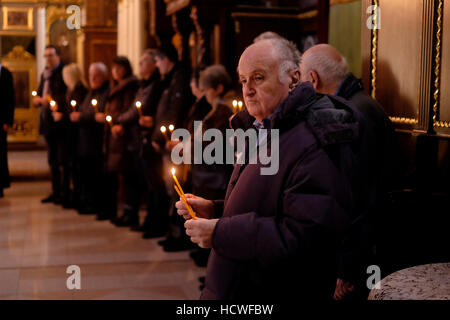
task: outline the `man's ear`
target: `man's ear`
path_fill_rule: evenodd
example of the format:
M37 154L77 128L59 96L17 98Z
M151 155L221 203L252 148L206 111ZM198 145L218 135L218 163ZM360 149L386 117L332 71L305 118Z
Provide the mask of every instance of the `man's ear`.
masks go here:
M310 73L309 74L311 79L311 83L312 83L315 90L317 91L318 88L320 84L320 79L316 71L312 70L308 72Z
M290 90L294 89L300 82L300 73L299 69L292 69L289 74L289 78L290 82L289 87Z

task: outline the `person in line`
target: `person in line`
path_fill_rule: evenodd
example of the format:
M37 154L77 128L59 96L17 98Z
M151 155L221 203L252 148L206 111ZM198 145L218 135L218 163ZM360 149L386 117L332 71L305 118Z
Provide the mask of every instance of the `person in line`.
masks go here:
M101 195L102 162L103 157L102 152L104 132L104 124L95 121L95 117L96 113L104 114L107 100L110 93L109 74L107 66L101 62L95 62L90 65L89 70L89 82L90 90L80 105L78 109L70 114L71 122L79 124L79 130L77 151L80 167L80 204L78 210L79 214L98 214L101 207L100 203Z
M349 224L349 217L353 206L350 181L340 167L341 161L352 157L350 145L358 140L359 127L352 110L346 103L332 97L317 94L310 82L300 83L300 74L294 54L286 43L278 39L266 39L251 45L241 55L238 66L238 72L246 108L232 119L233 129L241 128L245 130L268 129L279 129L278 141L269 133L257 143L279 143L279 170L273 175L262 175L260 169L265 166L259 161L255 164L236 164L224 200L211 201L194 195L186 195L198 217L192 220L181 200L176 203L178 214L188 219L185 223L186 231L193 242L204 248L212 248L207 267L205 287L200 299L259 299L332 300L336 280L338 244ZM247 150L257 148L248 144Z
M352 226L343 244L338 277L334 296L336 300L349 299L367 299L369 292L366 284L367 276L367 266L375 264L375 235L374 231L377 212L381 211L382 202L389 188L390 183L392 159L395 152L392 147L393 135L393 126L381 105L373 99L364 91L361 80L356 78L353 74L348 72L348 65L346 60L337 49L327 44L322 44L311 47L304 53L300 67L302 81L308 81L312 83L316 91L323 94L335 95L349 100L362 116L360 122L362 129L361 140L362 138L361 148L358 153L360 158L360 169L355 175L353 181L353 193L356 200Z
M68 88L66 96L66 104L71 107L70 113L66 115L65 121L67 121L68 139L66 146L69 157L70 167L70 178L73 188L71 197L69 202L62 206L68 208L73 208L78 209L80 203L81 189L80 176L81 178L80 163L78 153L78 143L79 127L77 123L70 122L70 114L75 111L77 111L80 105L84 100L88 92L87 86L84 79L81 69L74 63L64 66L62 74L64 82Z
M125 134L122 126L117 122L120 116L130 108L135 106L132 105L139 86L138 79L133 75L133 71L130 62L126 57L119 56L113 59L112 69L111 67L114 85L110 92L105 109L105 113L95 113L95 120L100 123L105 124L104 151L103 177L101 182L103 182L101 203L102 207L97 216L97 220L110 220L113 224L117 217L118 196L119 186L119 175L122 174L126 189L128 182L132 183L124 170L123 158L129 147L129 136Z
M47 45L44 52L45 64L45 69L43 72L37 94L33 99L33 103L35 107L41 107L40 116L39 133L44 135L46 141L52 184L52 193L41 201L47 203L52 202L56 204L60 204L68 200L70 188L69 174L70 170L66 146L66 124L62 119L62 114L68 114L69 110L66 101L66 94L67 88L63 80L62 73L64 65L60 57L60 52L57 46L51 45ZM49 106L52 99L55 103L54 107Z

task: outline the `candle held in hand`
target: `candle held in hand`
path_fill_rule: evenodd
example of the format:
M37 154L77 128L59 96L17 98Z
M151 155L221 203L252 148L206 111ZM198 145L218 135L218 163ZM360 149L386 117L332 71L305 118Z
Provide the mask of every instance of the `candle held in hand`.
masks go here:
M51 100L50 103L50 107L51 111L56 112L57 110L57 106L55 101L53 100Z
M97 107L98 101L96 99L92 99L91 102L92 107L94 108L95 112L97 112Z
M196 220L196 216L192 208L188 203L183 190L181 187L175 174L175 168L173 168L171 169L172 175L176 185L174 187L181 199L185 205L189 213L194 220Z
M77 103L75 100L71 100L71 105L74 110L76 109Z
M32 96L35 97L37 96L37 92L36 91L32 91Z
M135 105L139 113L140 117L141 117L143 116L141 106L142 108L142 103L140 101L136 101L136 104Z
M160 130L162 133L166 141L169 141L169 139L166 132L167 130L165 126L161 126L160 129Z
M106 118L105 118L110 127L112 127L112 117L109 115L107 115Z

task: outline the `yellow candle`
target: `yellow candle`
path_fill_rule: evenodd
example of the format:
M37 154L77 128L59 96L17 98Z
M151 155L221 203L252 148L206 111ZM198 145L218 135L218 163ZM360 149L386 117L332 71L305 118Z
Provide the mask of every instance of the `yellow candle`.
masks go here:
M144 115L142 113L142 108L141 110L142 104L140 101L136 101L136 104L135 105L138 111L140 116Z
M50 103L50 107L51 111L56 112L58 110L56 102L53 100L51 100Z
M175 170L176 169L172 168L172 175L176 185L174 187L181 199L185 205L188 211L193 219L196 220L196 217L194 212L192 208L188 203L183 190L180 185L176 176L175 175Z
M95 112L97 112L97 107L98 101L96 99L92 99L91 102L92 107L94 108Z
M160 130L164 136L165 140L168 141L169 141L169 139L166 132L167 130L165 126L161 126Z
M106 120L110 127L112 126L112 117L109 115L107 115L106 118Z

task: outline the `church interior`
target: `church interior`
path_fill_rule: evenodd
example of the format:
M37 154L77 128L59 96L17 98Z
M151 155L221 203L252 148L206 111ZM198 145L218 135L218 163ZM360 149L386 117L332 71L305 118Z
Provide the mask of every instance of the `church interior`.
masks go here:
M191 205L184 195L202 189L206 199L225 198L229 178L220 192L195 183L196 175L187 165L171 164L168 146L173 127L189 127L180 124L193 113L172 114L161 109L162 100L176 98L182 91L170 92L175 74L164 70L164 63L183 67L186 87L202 84L209 66L221 65L229 79L230 99L230 117L247 110L251 114L242 77L243 53L265 32L275 33L293 43L301 54L319 44L329 44L339 52L367 97L381 106L392 129L391 148L380 155L374 145L364 145L360 148L377 157L370 165L381 166L382 157L392 168L386 175L391 183L389 190L381 196L374 213L376 220L371 226L376 244L373 248L374 260L363 271L368 287L362 291L362 300L450 300L450 242L448 237L450 204L450 3L446 0L33 0L0 0L0 74L10 70L14 92L14 110L12 123L1 118L7 114L6 85L0 82L0 124L5 124L4 143L0 144L0 300L196 300L214 288L210 251L189 241L179 207ZM143 57L151 57L162 78L158 107L148 118L155 127L154 139L168 150L146 162L135 158L142 154L122 146L125 168L103 174L114 161L116 144L110 143L127 127L111 123L111 114L115 121L122 115L114 111L114 95L120 86L142 86L147 80L142 72ZM84 104L96 112L94 122L101 123L99 155L81 161L77 171L71 161L72 178L66 178L63 170L61 179L73 193L69 202L55 196L55 170L52 162L60 156L64 167L65 154L52 156L54 144L73 159L78 159L82 136L72 139L78 124L66 135L53 138L42 130L44 108L50 109L55 100L61 110L63 102L74 107L61 120L50 114L50 123L76 123L70 112L83 114ZM56 91L47 77L49 54L57 55L61 62L76 69L85 88L84 101ZM93 68L106 76L104 84L112 88L104 103L95 94ZM142 130L146 112L137 87L129 103ZM329 300L361 299L353 296L353 286L343 284ZM163 233L146 224L157 209L166 215L152 222L168 224ZM193 90L181 98L188 111L198 97ZM130 69L135 84L126 84L117 73ZM211 246L216 258L221 255L218 230ZM88 181L75 202L76 185L84 179ZM164 179L147 177L147 172L166 172ZM85 138L88 145L96 144L94 134ZM173 173L177 188L169 172L172 166L176 168L178 180ZM92 165L106 153L109 157L106 162ZM80 208L84 196L94 204ZM162 182L163 195L151 188ZM368 286L372 275L381 286ZM96 211L98 199L109 204ZM150 191L140 192L139 179ZM184 243L170 242L178 236L184 239ZM213 181L219 184L221 177L218 172ZM61 73L64 87L66 66ZM136 163L141 171L130 171ZM171 47L177 55L171 61ZM50 107L43 107L48 95ZM159 116L174 122L160 122ZM371 166L368 176L378 170ZM131 210L129 201L138 203ZM35 97L45 100L40 106ZM159 150L151 141L149 148ZM112 209L118 217L109 216Z

